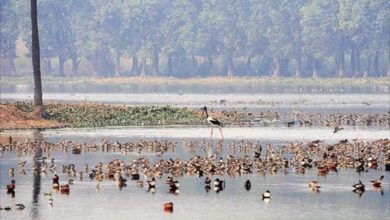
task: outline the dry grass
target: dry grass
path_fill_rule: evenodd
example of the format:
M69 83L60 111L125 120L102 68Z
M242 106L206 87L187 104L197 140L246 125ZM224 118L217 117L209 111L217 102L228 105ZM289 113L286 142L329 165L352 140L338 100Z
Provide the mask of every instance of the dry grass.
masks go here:
M18 109L17 107L9 105L0 104L0 129L20 129L43 128L55 128L64 127L64 125L54 120L38 119L32 116L31 113L24 112Z

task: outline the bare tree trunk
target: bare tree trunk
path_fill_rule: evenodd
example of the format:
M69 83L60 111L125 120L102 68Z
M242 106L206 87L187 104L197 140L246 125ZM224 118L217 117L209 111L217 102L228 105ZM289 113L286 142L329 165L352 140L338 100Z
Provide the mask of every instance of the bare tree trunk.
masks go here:
M60 77L64 77L65 76L64 71L64 67L65 59L63 55L61 53L59 56L59 75Z
M121 56L120 52L117 52L115 58L115 75L118 77L120 77L121 68L120 64L121 66L120 60Z
M140 76L142 77L146 76L146 58L144 58L146 57L142 58L141 71Z
M82 60L78 60L76 55L75 55L73 56L72 57L72 76L76 76L78 75L78 71L79 65L81 61Z
M272 76L275 77L279 77L280 75L280 63L278 58L276 57L274 57L273 60L273 67Z
M252 57L250 55L247 57L246 68L246 73L248 74L252 74L251 65L252 61L251 63L252 60Z
M317 67L318 63L316 62L318 62L316 58L312 58L312 78L318 78L318 71Z
M198 65L198 63L196 58L194 54L191 54L191 57L193 64L194 69L197 69Z
M207 72L208 70L207 74L209 75L213 74L211 73L213 66L213 60L212 55L208 54L207 59Z
M344 55L344 51L343 48L340 48L337 55L337 76L340 77L344 77L345 61Z
M229 55L227 58L227 76L229 77L233 77L235 73L233 72L235 72L234 67L234 63L232 55Z
M154 47L152 53L152 66L153 70L152 71L154 76L158 76L159 74L159 55L158 48L156 47Z
M8 56L8 61L10 68L9 74L11 75L15 75L16 71L14 60L14 57L11 55Z
M138 75L139 73L138 68L139 70L138 65L138 60L137 56L133 56L132 59L132 69L131 71L133 75Z
M388 60L387 73L388 78L390 75L390 53L389 56Z
M354 46L352 46L351 51L350 60L351 70L351 74L352 76L355 75L356 70L355 66L356 68L355 59L355 50Z
M368 61L367 66L363 74L363 78L367 78L370 73L371 65L371 59L372 58L368 57Z
M355 51L356 67L356 71L355 75L356 77L360 77L361 73L361 69L360 58L360 52L358 48L357 47Z
M31 17L32 39L32 60L34 79L34 104L33 111L35 116L40 118L44 116L45 116L45 112L43 104L42 91L41 77L40 62L40 49L39 42L38 25L38 21L37 16L38 18L37 9L37 0L31 0Z
M168 54L167 67L167 71L169 76L173 75L173 59L171 54Z
M52 75L53 72L51 59L50 57L45 59L44 60L45 68L43 68L47 71L45 71L47 75Z
M302 60L301 56L300 56L296 58L297 60L296 70L295 73L295 77L299 78L300 76L301 78L302 66Z
M380 51L376 50L373 63L373 68L372 75L374 76L378 76L379 74L379 52Z

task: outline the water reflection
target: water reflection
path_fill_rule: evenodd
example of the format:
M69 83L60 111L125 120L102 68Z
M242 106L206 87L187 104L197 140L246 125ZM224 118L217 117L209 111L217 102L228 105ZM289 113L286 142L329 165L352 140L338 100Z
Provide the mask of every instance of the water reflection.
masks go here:
M33 162L35 169L33 173L33 194L31 215L32 219L38 219L39 215L39 196L41 188L41 172L40 168L41 166L41 162L40 160L42 156L42 149L38 148L33 157ZM43 139L43 136L40 130L35 130L33 133L33 137L37 142L42 143Z

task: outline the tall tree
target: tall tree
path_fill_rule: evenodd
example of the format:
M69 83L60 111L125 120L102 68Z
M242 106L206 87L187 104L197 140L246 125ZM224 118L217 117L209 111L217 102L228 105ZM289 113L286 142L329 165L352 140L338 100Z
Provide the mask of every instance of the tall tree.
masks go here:
M34 80L34 98L33 111L35 116L38 117L43 117L45 114L43 103L42 92L41 74L40 67L40 48L39 44L38 23L37 0L31 0L31 18L32 40L32 60Z

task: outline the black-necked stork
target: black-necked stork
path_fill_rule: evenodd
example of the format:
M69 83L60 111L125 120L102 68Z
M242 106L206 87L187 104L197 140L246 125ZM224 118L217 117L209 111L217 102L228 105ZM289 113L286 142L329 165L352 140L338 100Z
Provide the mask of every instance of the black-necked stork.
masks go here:
M215 118L209 116L207 111L207 107L205 105L202 109L201 107L202 113L203 116L205 114L207 118L206 117L207 122L211 125L211 139L213 135L213 128L216 127L220 130L222 140L223 138L224 140L222 130L223 124Z

